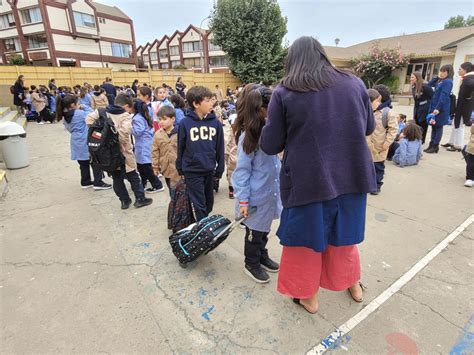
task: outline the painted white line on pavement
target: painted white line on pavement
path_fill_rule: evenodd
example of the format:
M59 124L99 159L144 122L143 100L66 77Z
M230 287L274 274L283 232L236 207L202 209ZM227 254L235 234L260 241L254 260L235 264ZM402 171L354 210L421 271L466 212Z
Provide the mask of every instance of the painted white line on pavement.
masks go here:
M313 355L322 354L329 349L342 338L396 293L405 285L430 262L441 252L474 221L474 213L457 228L420 260L408 271L403 275L388 288L372 301L358 313L325 338L319 344L309 351L308 350L307 355Z

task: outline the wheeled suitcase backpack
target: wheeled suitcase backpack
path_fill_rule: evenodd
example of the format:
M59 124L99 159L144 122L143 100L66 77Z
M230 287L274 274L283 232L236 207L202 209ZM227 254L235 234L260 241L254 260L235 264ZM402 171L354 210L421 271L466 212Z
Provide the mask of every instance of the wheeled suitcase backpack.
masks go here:
M214 215L205 218L170 236L169 241L173 252L181 267L186 267L186 264L197 259L203 254L207 254L223 242L237 225L241 223L245 218L241 217L232 222L222 215Z

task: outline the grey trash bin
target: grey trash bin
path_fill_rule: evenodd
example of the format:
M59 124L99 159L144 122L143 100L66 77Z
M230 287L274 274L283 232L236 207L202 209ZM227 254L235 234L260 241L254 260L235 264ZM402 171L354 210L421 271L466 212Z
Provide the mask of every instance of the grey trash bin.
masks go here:
M26 132L22 126L14 122L6 122L0 124L0 149L2 152L4 162L7 169L17 169L29 166L28 159L28 155L26 139Z

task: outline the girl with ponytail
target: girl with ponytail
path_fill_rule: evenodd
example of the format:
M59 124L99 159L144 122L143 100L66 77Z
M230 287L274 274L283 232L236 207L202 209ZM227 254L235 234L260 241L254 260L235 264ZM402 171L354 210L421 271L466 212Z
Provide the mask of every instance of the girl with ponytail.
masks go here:
M58 121L64 120L63 122L66 129L71 135L70 143L71 151L71 160L76 160L80 166L81 176L81 188L86 189L91 187L95 190L106 190L112 187L110 184L103 182L103 172L99 169L92 167L94 180L92 182L90 171L91 166L87 142L88 130L85 121L88 112L81 109L76 96L71 94L67 94L63 96L58 95L56 105L56 115Z
M147 103L138 99L133 101L132 113L132 133L135 140L135 154L137 162L137 169L140 175L144 188L149 180L152 186L144 191L150 193L154 193L164 191L164 187L158 177L154 174L152 166L152 148L154 132L153 123L153 119L148 108Z
M282 208L280 197L279 175L281 164L277 155L268 155L259 148L259 141L261 133L266 121L267 109L271 95L271 90L262 85L248 84L240 94L237 105L237 119L234 132L238 146L237 165L232 177L232 184L237 201L236 206L236 215L242 215L247 218L244 223L246 230L244 253L245 257L245 273L255 281L259 283L268 283L270 279L266 271L273 272L278 272L280 266L270 258L266 246L271 228L272 221L279 218ZM256 207L256 211L250 214L248 210Z

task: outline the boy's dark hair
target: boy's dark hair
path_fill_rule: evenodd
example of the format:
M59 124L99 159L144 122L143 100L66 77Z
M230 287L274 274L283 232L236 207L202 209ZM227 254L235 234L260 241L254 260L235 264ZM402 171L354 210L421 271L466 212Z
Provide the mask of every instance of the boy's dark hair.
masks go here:
M367 92L371 102L375 101L381 94L375 89L368 89Z
M203 86L194 86L187 91L186 98L188 104L193 111L195 110L194 105L195 104L200 104L206 98L211 98L213 94L212 93L209 89Z
M422 132L420 127L415 123L409 122L406 126L403 131L405 138L409 141L421 140L422 138Z
M138 89L139 93L143 96L148 96L151 101L152 95L152 91L149 87L145 86L143 86Z
M465 62L461 64L460 67L468 73L473 71L474 69L473 64L470 62Z
M166 116L170 118L175 117L176 117L176 113L174 109L170 106L166 105L163 105L159 110L157 114L158 117L162 117Z
M391 92L389 88L386 85L380 84L376 85L372 88L378 91L382 97L382 102L386 102L386 101L390 100Z
M63 118L65 113L70 109L71 105L75 104L78 100L76 95L75 95L68 94L63 97L60 95L57 96L56 101L56 117L59 122ZM69 123L71 122L72 118L73 117L65 118L65 120Z
M404 114L399 114L399 115L403 122L407 122L406 121L407 116Z
M30 88L30 89L34 91L38 88L34 85L31 85Z
M441 73L442 72L446 72L447 74L447 78L448 78L452 79L454 76L454 69L452 65L448 64L444 65L440 68Z
M119 94L115 99L115 105L119 106L123 106L128 105L129 107L133 107L133 102L132 98L128 95L124 94Z
M176 108L184 109L186 105L186 104L183 98L178 94L173 94L169 99L169 100L173 105Z

